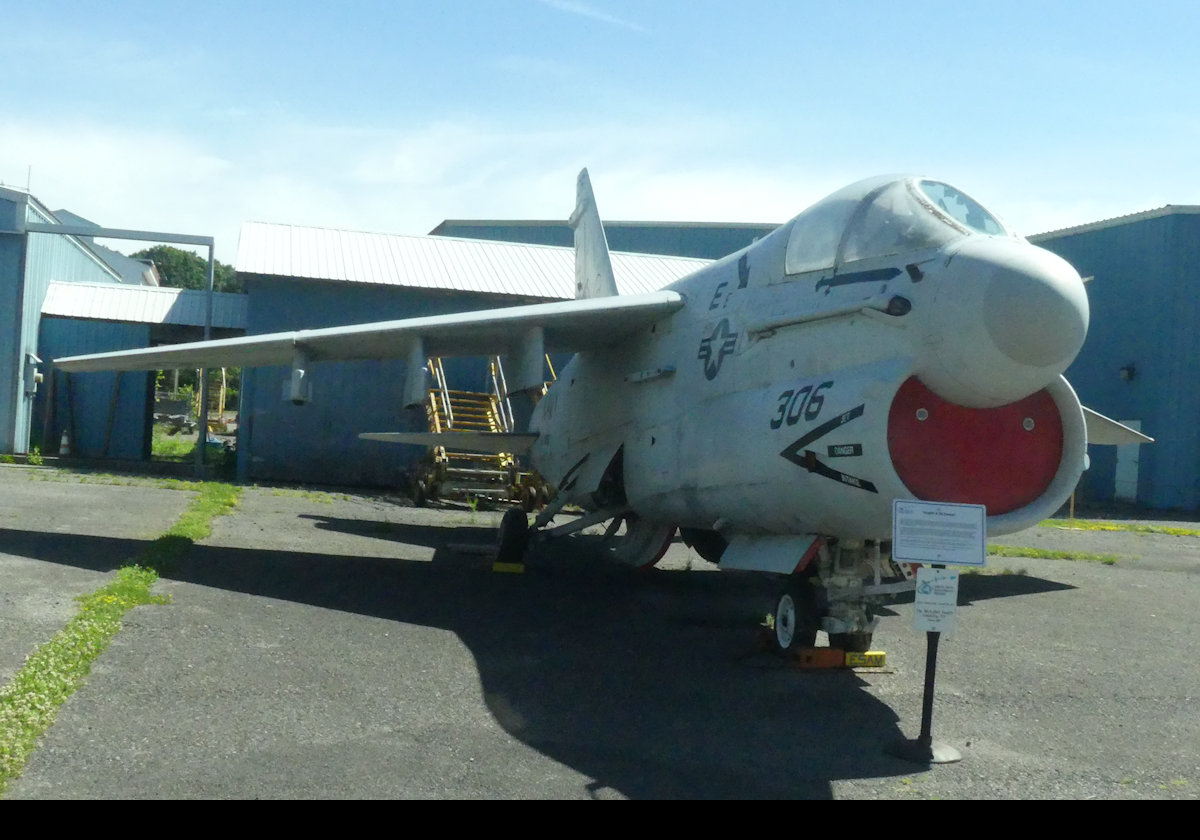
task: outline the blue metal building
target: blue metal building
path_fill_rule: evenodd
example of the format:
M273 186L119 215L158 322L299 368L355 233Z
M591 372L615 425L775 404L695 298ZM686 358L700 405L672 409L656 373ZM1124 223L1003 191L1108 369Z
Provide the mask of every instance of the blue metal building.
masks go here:
M67 283L89 282L119 284L122 276L105 263L84 241L72 236L26 232L29 224L58 224L54 214L32 196L20 191L0 188L0 318L5 320L0 326L0 453L25 453L29 449L31 433L35 431L34 398L38 388L36 374L44 374L46 367L41 360L52 358L38 343L42 304L52 281Z
M1195 509L1200 506L1200 440L1195 419L1200 415L1200 391L1195 382L1195 367L1200 355L1200 299L1193 293L1200 278L1200 206L1172 206L1030 237L1031 241L1066 258L1086 279L1091 313L1089 332L1080 355L1066 374L1085 405L1116 420L1142 428L1156 443L1121 447L1089 446L1090 465L1081 482L1081 498L1093 501L1128 501L1159 509Z
M154 342L200 339L205 309L203 293L157 288L157 271L148 263L132 259L96 243L89 232L113 233L64 210L52 211L28 193L0 187L0 318L7 319L0 326L0 452L21 454L34 448L57 453L65 429L76 455L119 458L141 458L150 455L149 415L154 397L153 375L92 374L68 378L54 374L49 363L54 357L148 346ZM235 295L219 295L214 314L218 322L230 321L238 333L244 321L244 300ZM146 239L156 235L122 231L134 238Z
M45 359L201 339L206 318L206 294L200 291L112 284L51 283L43 300L38 345ZM65 431L71 444L71 454L78 457L141 460L150 458L152 413L155 396L154 372L100 373L68 375L50 370L48 379L35 398L33 439L42 441L44 451L55 453ZM239 294L214 293L213 298L212 329L214 338L232 337L244 333L247 297Z
M570 298L574 288L573 249L438 237L379 234L249 222L242 229L235 268L246 287L248 300L247 333L258 334L442 314ZM238 443L238 480L281 480L335 484L395 487L414 461L426 454L421 448L358 440L359 432L425 430L424 409L406 411L403 406L404 360L361 362L324 362L313 364L311 401L297 407L284 397L289 371L282 368L262 368L243 372ZM663 286L707 263L701 260L616 253L613 261L618 283L624 292L649 291ZM445 361L450 387L485 391L486 362L477 358Z

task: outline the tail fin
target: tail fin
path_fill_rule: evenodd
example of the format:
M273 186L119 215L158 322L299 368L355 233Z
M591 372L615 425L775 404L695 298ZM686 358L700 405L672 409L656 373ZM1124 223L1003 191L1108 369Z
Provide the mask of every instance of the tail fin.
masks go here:
M586 168L580 172L577 182L577 204L567 224L574 230L574 241L576 253L576 298L594 298L618 295L604 230L596 205L588 173Z

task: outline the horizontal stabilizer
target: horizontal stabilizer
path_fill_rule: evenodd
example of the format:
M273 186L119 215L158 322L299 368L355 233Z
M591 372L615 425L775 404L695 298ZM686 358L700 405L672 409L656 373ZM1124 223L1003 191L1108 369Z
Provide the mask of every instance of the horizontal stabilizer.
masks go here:
M463 451L498 454L500 453L521 454L528 452L539 435L535 433L500 433L461 431L459 432L431 432L361 433L359 439L432 447L442 446L452 451Z
M1122 445L1134 443L1152 443L1154 439L1084 406L1083 410L1085 419L1087 439L1088 444L1109 445Z

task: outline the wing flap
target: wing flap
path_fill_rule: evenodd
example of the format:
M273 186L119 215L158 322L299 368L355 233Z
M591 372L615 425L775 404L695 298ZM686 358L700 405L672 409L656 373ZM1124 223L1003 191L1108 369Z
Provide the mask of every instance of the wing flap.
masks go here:
M308 361L404 358L418 338L424 343L424 352L432 356L457 356L508 355L520 349L520 337L536 327L544 331L545 352L572 352L609 346L681 308L685 300L675 291L660 291L647 294L559 302L312 330L307 330L69 357L54 360L57 368L70 372L168 369L186 367L210 367L291 365L299 348Z

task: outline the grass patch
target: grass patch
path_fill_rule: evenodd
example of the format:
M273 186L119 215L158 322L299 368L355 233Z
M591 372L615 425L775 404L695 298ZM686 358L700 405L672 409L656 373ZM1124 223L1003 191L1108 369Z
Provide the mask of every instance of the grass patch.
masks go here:
M333 504L333 499L329 494L319 491L312 491L300 489L288 488L276 488L271 490L271 496L300 498L324 504Z
M1121 559L1118 555L1098 554L1085 552L1049 550L1033 548L998 545L988 545L987 554L993 556L1041 559L1080 560L1078 561L1098 562L1104 565L1114 565Z
M194 459L198 436L194 434L169 434L166 426L159 424L154 424L152 432L152 441L151 452L153 460L180 461L186 461Z
M214 517L229 513L237 503L240 492L239 488L225 483L212 482L199 484L199 494L173 527L163 536L175 536L193 541L205 538L211 534L211 522Z
M186 554L194 541L210 535L212 518L230 512L237 501L239 489L223 483L199 484L197 496L173 527L149 545L129 565L117 570L114 580L99 589L76 598L80 606L76 615L46 643L35 649L9 683L0 689L0 795L21 773L40 736L53 724L60 706L85 682L92 665L119 631L125 614L139 605L169 603L169 597L150 594L161 570Z
M85 484L97 484L117 486L146 486L172 490L200 491L206 482L195 480L129 475L120 475L108 473L73 470L59 467L53 470L42 471L29 476L29 480Z
M66 626L31 654L9 684L0 689L0 794L20 774L39 737L53 722L62 703L84 683L94 660L103 652L119 630L124 614L138 605L167 602L167 598L150 594L150 590L158 576L149 569L132 566L119 569L114 581L89 594L78 597L79 611Z
M1145 534L1163 534L1184 537L1200 537L1200 530L1179 527L1152 525L1141 523L1130 523L1076 519L1048 519L1038 524L1045 527L1053 527L1070 530L1122 532Z

